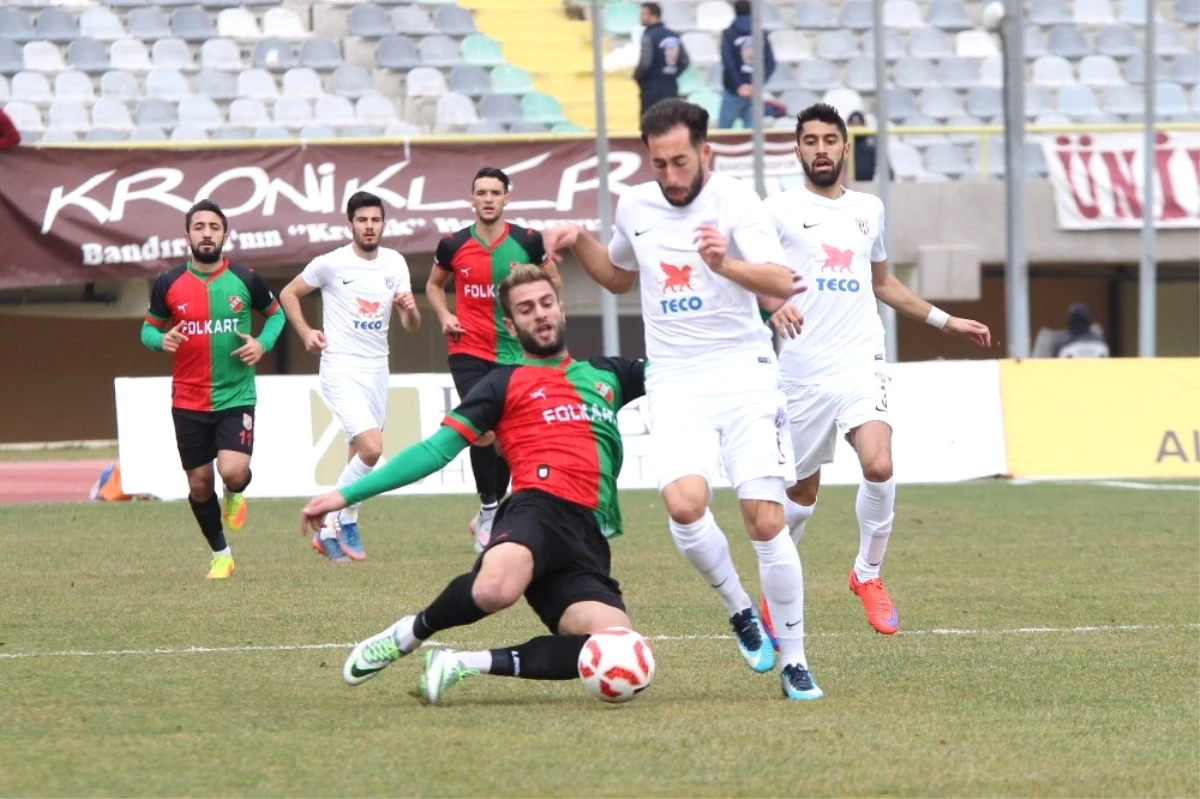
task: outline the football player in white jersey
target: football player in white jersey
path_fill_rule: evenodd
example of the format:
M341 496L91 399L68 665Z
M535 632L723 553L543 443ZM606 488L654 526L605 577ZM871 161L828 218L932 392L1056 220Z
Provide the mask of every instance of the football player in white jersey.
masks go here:
M765 308L774 312L770 322L784 339L779 358L795 458L797 482L787 491L786 514L791 536L797 543L815 509L822 465L833 461L837 434L844 434L860 459L863 477L856 500L861 546L849 579L850 589L862 600L870 626L886 636L898 631L899 617L878 575L893 524L894 488L884 331L876 299L903 314L985 347L992 345L989 328L977 321L953 317L917 296L889 272L884 243L884 210L877 197L845 189L840 182L849 145L845 123L832 105L816 104L797 115L796 152L805 174L805 186L769 197L764 203L779 234L789 265L803 276L810 290L785 302L764 301Z
M397 308L405 331L417 331L421 320L412 291L410 273L404 256L392 249L379 246L384 227L384 209L380 198L362 190L349 197L347 212L352 243L315 258L280 293L281 306L309 352L320 353L320 384L323 397L344 430L349 447L349 460L336 484L340 488L369 473L381 456L388 391L389 363L388 330L393 306ZM336 562L366 559L357 524L358 506L353 506L327 518L325 526L312 540L313 549ZM299 299L320 289L323 308L322 330L313 328L305 320Z
M648 361L646 390L651 417L652 457L676 547L719 594L729 615L741 655L755 672L769 672L777 661L753 602L744 589L730 557L728 543L709 509L713 481L719 476L721 461L740 501L744 523L757 553L763 593L775 619L783 619L780 632L783 694L790 699L818 699L822 694L809 673L803 642L801 563L787 532L783 510L786 486L794 479L784 397L778 386L778 369L770 334L759 315L756 294L783 299L800 290L758 196L747 183L708 170L712 152L706 140L708 115L702 107L676 99L657 102L642 117L641 128L656 179L626 190L617 206L613 238L608 248L577 226L560 226L542 234L547 253L569 247L593 280L616 294L631 290L640 275Z

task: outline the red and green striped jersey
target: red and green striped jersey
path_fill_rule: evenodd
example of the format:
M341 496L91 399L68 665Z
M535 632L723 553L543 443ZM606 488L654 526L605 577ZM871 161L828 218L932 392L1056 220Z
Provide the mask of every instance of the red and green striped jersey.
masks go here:
M463 332L457 340L448 336L448 353L471 355L494 363L515 364L523 360L520 344L504 329L497 287L508 275L513 265L530 263L542 265L547 257L540 232L505 222L504 232L490 247L477 237L474 224L440 240L433 267L452 272L455 295L455 312Z
M254 369L231 354L245 343L237 333L251 334L251 308L268 317L279 310L278 302L260 276L246 268L226 262L209 275L192 270L189 264L181 265L159 276L153 286L145 322L165 332L183 322L181 330L187 337L175 353L171 406L184 410L213 411L256 404Z
M557 363L534 361L493 370L470 391L460 404L442 422L472 443L484 432L494 430L511 470L513 491L536 489L593 510L606 537L614 537L622 532L616 484L623 460L623 444L617 421L617 410L644 394L644 361L621 358L596 357L584 362L567 358Z

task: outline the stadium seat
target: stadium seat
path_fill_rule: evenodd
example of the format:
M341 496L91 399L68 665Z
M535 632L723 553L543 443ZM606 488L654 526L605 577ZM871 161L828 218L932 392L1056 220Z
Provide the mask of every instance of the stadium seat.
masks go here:
M986 57L981 63L980 68L980 86L1001 87L1003 84L1003 62L1000 55Z
M281 89L283 94L310 99L321 97L325 94L320 76L312 69L307 67L298 67L289 70L283 74Z
M368 95L374 94L375 90L372 77L368 71L362 67L351 65L343 65L334 71L332 83L333 93L352 99L356 99Z
M305 28L299 16L290 8L282 7L268 9L263 15L262 28L263 36L285 39L300 39L307 38L310 34Z
M1177 28L1168 23L1161 22L1156 26L1155 35L1155 51L1160 55L1176 55L1195 51L1185 45Z
M303 140L322 139L330 139L338 137L335 129L328 125L318 123L306 125L301 128L297 137Z
M1200 82L1200 54L1193 52L1176 55L1171 72L1171 79L1183 85L1194 85Z
M53 101L54 95L50 83L45 73L34 71L21 71L13 76L10 89L14 99L34 104L47 105Z
M172 128L177 124L178 120L176 104L160 98L143 98L138 104L134 113L135 122L139 126L156 126L164 128Z
M707 66L711 64L719 64L721 60L720 52L714 39L710 34L696 31L681 33L681 41L689 56L691 63L700 66Z
M79 25L76 17L61 8L49 7L41 10L38 14L33 25L35 37L40 40L58 43L67 43L80 35Z
M848 117L851 113L864 111L866 106L860 93L854 90L845 88L838 88L827 91L820 101L837 109L843 118Z
M783 63L796 63L813 57L809 36L801 31L788 29L774 32L770 34L770 40L773 52L777 61ZM694 58L689 48L689 57L696 63Z
M338 42L324 37L314 37L306 40L300 45L299 62L304 66L322 72L333 71L344 63Z
M121 39L111 44L106 66L116 69L139 73L148 71L151 67L149 54L144 44L137 39ZM98 71L96 61L101 54L92 51L84 44L93 40L80 39L72 42L68 49L68 58L75 67L88 72ZM95 43L102 50L104 46ZM91 70L85 64L92 66Z
M194 95L185 98L178 103L178 114L181 125L192 125L206 130L210 130L221 127L223 123L222 113L216 103L210 97L199 95Z
M986 31L978 30L969 30L957 33L955 37L955 55L959 57L982 59L999 53L995 37Z
M894 70L894 82L899 86L906 88L924 88L930 86L934 86L937 82L931 62L926 60L910 56L906 56L897 60Z
M529 73L518 67L504 64L496 67L491 72L489 89L485 90L493 93L504 94L522 95L534 91L533 83ZM483 91L476 94L483 94Z
M965 113L960 94L953 89L943 86L933 86L925 89L922 93L919 107L922 114L939 119L944 119Z
M0 38L0 74L14 74L24 68L24 57L21 47L14 41L8 39Z
M1175 18L1178 23L1189 25L1200 25L1200 0L1175 0Z
M906 89L895 87L887 87L887 107L888 115L891 120L905 120L918 114L912 93Z
M790 115L794 115L819 101L819 96L810 91L802 89L796 89L785 92L779 97L779 101L786 107ZM791 118L789 123L794 124L794 118Z
M1055 55L1048 55L1037 58L1033 64L1032 79L1033 84L1040 86L1062 86L1075 83L1075 76L1070 63L1063 57Z
M240 50L236 44L229 39L217 38L204 42L201 47L201 68L230 72L239 71L245 68L245 64L242 59Z
M985 124L979 118L966 114L949 117L945 123L947 128L976 128ZM950 131L946 139L954 144L974 144L978 142L979 134L974 132L956 132Z
M463 39L461 45L461 59L463 63L472 64L480 66L496 66L505 62L501 45L495 39L481 34L472 34Z
M763 24L764 31L770 31L781 30L787 27L787 26L778 7L770 0L764 0L762 8Z
M177 38L165 38L154 42L151 51L151 62L154 67L163 68L171 68L183 71L194 71L196 68L189 45Z
M873 4L870 0L843 0L839 15L839 24L842 29L860 31L872 29L874 25Z
M1037 115L1033 124L1040 126L1066 126L1075 124L1069 117L1056 111L1054 112L1049 112Z
M914 29L927 27L917 3L912 0L885 0L883 11L885 29Z
M340 138L372 138L384 135L384 128L376 125L368 125L361 123L357 123L347 126L342 129L340 133Z
M201 42L218 35L207 13L198 7L184 7L175 10L171 16L172 35L189 42Z
M135 100L139 95L138 83L132 74L123 70L109 70L102 74L100 80L100 90L101 96L126 101Z
M703 87L717 92L723 92L723 66L719 63L709 64L706 70L706 79ZM693 91L698 91L701 89L696 89Z
M846 82L848 87L855 90L866 92L873 92L876 86L875 63L874 58L862 56L851 60L847 66L846 73Z
M461 130L480 119L473 101L468 96L455 92L448 92L437 100L435 122L435 130L440 132L452 130Z
M969 16L966 9L961 0L931 0L929 7L929 13L928 20L930 25L943 30L954 32L972 29L974 25Z
M473 16L469 10L456 5L444 5L436 8L434 15L434 25L438 32L452 36L466 36L477 32Z
M253 68L242 71L237 77L237 86L238 96L263 100L273 100L279 98L279 90L275 78L265 70L257 68Z
M1051 27L1047 39L1047 49L1050 54L1071 59L1081 58L1093 51L1081 31L1072 24L1061 24Z
M1139 86L1121 85L1113 85L1104 87L1102 97L1102 107L1109 112L1129 117L1138 116L1144 114L1145 106L1145 98L1143 89Z
M1096 49L1098 53L1120 58L1128 57L1141 50L1132 29L1122 25L1111 25L1100 29L1096 39Z
M1040 86L1025 85L1024 109L1026 117L1035 117L1045 113L1057 111L1056 107L1047 88Z
M985 119L1002 116L1003 112L1003 97L1001 89L990 86L976 86L968 89L966 110L968 114Z
M765 90L772 93L777 93L800 87L792 68L789 64L782 62L778 62L774 71L764 85Z
M130 10L127 20L129 36L144 41L151 41L170 36L171 30L168 21L159 8L155 7L138 7Z
M1145 65L1144 54L1140 51L1131 55L1125 62L1125 76L1127 81L1132 84L1145 84ZM1169 74L1170 67L1166 59L1160 56L1156 62L1156 80L1160 80Z
M397 114L394 102L391 98L375 94L371 94L360 97L355 105L355 111L356 119L362 123L382 126L386 126L397 119Z
M86 8L79 17L80 35L100 41L112 41L122 38L126 35L124 28L119 17L109 9L101 7ZM0 28L4 21L0 18Z
M95 93L92 80L88 75L76 70L69 70L55 75L54 84L54 97L60 99L68 99L83 102L89 105L95 101Z
M542 123L530 120L520 120L509 125L509 132L513 134L540 134L545 133L549 130L546 125Z
M1026 59L1033 59L1048 54L1045 36L1039 28L1033 27L1027 27L1025 31L1024 40L1024 52Z
M602 11L603 30L607 35L628 36L640 25L639 17L640 9L636 3L620 1L604 4Z
M283 71L299 65L294 51L289 43L281 39L275 38L264 38L256 43L253 52L252 62L254 67L263 68L275 71Z
M75 131L71 129L48 127L38 140L40 143L53 144L66 144L77 143L79 140Z
M938 78L943 85L955 88L966 89L980 84L980 78L978 62L971 59L950 57L942 60L939 64L937 72Z
M1170 119L1194 116L1190 113L1186 93L1178 83L1160 81L1155 84L1155 98L1156 114Z
M926 170L952 178L958 178L968 171L967 161L958 147L947 141L933 142L925 149L923 154L924 166Z
M462 62L459 44L453 38L440 34L434 34L422 38L418 44L418 51L424 65L435 67L449 67Z
M560 103L555 97L538 92L530 92L521 99L522 118L527 121L539 122L549 125L565 120Z
M721 33L733 23L734 17L732 6L723 0L705 0L696 7L694 24L681 29L694 29L717 33Z
M294 128L298 128L313 121L313 113L312 104L307 99L282 96L273 102L272 111L272 118L275 124Z
M412 123L404 120L397 120L388 124L384 131L384 135L388 136L405 137L419 136L423 134L420 128Z
M200 72L196 78L196 92L222 102L231 100L238 96L236 76L229 72L206 69Z
M52 43L45 41L33 41L25 43L23 47L24 68L28 70L55 73L65 68L59 49ZM94 69L94 64L86 62L78 63L73 62L72 67L85 71L99 71ZM90 39L77 39L72 45L82 42L88 42L103 49L103 45Z
M1123 24L1137 26L1142 26L1146 24L1146 5L1144 0L1119 0L1118 20ZM1156 19L1161 19L1161 14L1156 12Z
M6 39L17 42L27 42L38 38L29 15L18 9L0 6L0 39Z
M511 95L484 94L480 99L478 112L480 117L484 119L490 119L503 124L510 124L522 120L521 102Z
M258 126L255 130L254 137L257 140L291 140L293 137L287 126L272 123Z
M162 126L156 125L137 125L132 131L129 138L130 141L167 141L168 138Z
M889 61L893 61L907 54L904 43L897 30L885 29L884 43L885 59ZM863 33L862 51L865 55L873 56L875 48L874 30Z
M411 98L416 97L439 97L448 91L445 79L441 71L431 67L419 67L413 69L408 73L406 81L406 95Z
M953 55L953 50L950 40L944 32L935 28L924 28L913 31L910 36L908 51L912 57L924 59L939 59Z
M794 27L801 29L836 29L838 25L837 19L831 6L822 0L803 0L797 2L794 8L792 20Z
M239 41L252 41L261 38L262 34L257 20L253 13L246 8L240 7L222 9L217 15L217 35L224 38Z
M375 39L390 35L396 32L387 13L373 3L365 3L351 7L348 19L349 32L351 36Z
M408 70L420 66L421 62L419 54L414 43L404 35L390 34L380 39L376 53L376 64L384 68L398 70Z
M243 126L250 128L267 124L270 119L264 101L258 98L240 97L230 103L228 111L228 121L230 125Z
M1091 26L1109 24L1115 21L1110 0L1074 0L1074 11L1073 18L1076 25Z
M1072 22L1073 17L1063 0L1031 0L1029 11L1029 21L1034 25L1044 27Z
M203 127L190 122L181 121L176 127L172 129L169 135L169 140L175 142L203 142L209 140L208 131Z
M9 116L13 123L22 133L29 132L40 132L45 130L41 113L36 105L24 101L14 100L7 103L4 107L5 113Z
M920 153L912 146L893 138L888 138L888 162L896 178L903 180L912 180L921 177L925 172Z
M832 61L846 61L860 54L856 37L847 30L828 30L819 32L817 39L816 55L820 58Z
M705 83L704 78L699 70L695 67L689 65L689 68L679 75L677 81L679 96L685 96L704 87Z
M803 62L799 65L797 80L798 88L821 92L838 87L840 83L838 72L835 66L829 62L815 59Z
M427 10L410 5L398 5L391 12L391 23L395 30L406 35L426 35L438 32Z
M1079 66L1079 78L1081 83L1091 86L1107 86L1125 84L1124 79L1117 64L1110 56L1098 54L1090 54L1081 60Z
M1062 113L1076 119L1088 119L1094 117L1100 113L1100 108L1094 92L1090 87L1079 84L1075 84L1060 87L1058 94L1058 110Z
M188 96L191 92L186 78L177 69L157 67L150 70L146 76L145 89L145 96L174 101L178 101Z
M0 103L11 100L11 91L10 82L7 76L0 74Z
M92 142L108 142L127 141L129 132L110 128L102 128L93 126L86 134L85 141Z
M661 3L662 13L662 22L668 28L677 32L697 29L697 20L696 15L691 6L685 2L669 2Z
M1032 141L1025 142L1025 161L1026 173L1028 177L1041 179L1047 176L1048 169L1045 158L1044 150L1040 142Z
M317 98L313 105L313 119L315 123L336 127L344 127L360 121L351 102L346 98L333 95L326 95Z
M501 135L507 133L507 127L503 124L492 119L481 119L467 126L466 133L472 135Z

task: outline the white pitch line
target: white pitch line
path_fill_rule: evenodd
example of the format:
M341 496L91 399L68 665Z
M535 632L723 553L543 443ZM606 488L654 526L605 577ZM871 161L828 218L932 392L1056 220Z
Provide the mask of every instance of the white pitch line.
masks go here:
M33 658L71 658L238 653L253 652L278 652L347 649L354 647L354 642L264 645L107 650L90 651L74 650L0 653L0 660L13 660ZM1108 633L1187 629L1200 629L1200 623L1170 625L1146 625L1142 624L1068 627L1027 627L1000 629L975 629L937 628L925 630L902 630L897 635L908 636L934 635L939 636L984 636L1038 634ZM673 642L704 640L732 640L732 635L704 635L646 636L650 641ZM809 634L809 638L863 637L871 635L865 632L833 632ZM430 640L425 645L464 648L468 646L485 646L479 642L441 642Z

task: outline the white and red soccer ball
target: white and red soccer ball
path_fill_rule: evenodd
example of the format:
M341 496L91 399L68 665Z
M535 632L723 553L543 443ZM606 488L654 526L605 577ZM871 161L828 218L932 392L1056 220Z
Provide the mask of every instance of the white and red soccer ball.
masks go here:
M609 703L624 703L634 698L647 688L653 679L655 672L655 658L648 643L638 632L618 627L612 627L593 633L586 642L579 656L578 667L580 678L590 694L599 700Z

